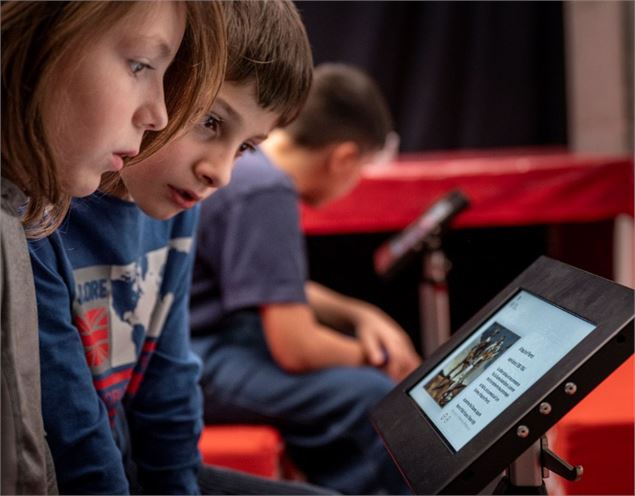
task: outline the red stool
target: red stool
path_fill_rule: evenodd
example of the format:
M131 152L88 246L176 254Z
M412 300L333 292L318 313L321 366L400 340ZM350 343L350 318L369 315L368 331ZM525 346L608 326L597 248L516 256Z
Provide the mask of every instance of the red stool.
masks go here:
M282 471L284 444L279 432L274 427L257 425L215 425L213 426L205 426L199 442L199 448L203 461L208 464L225 467L269 478L277 479L281 477Z

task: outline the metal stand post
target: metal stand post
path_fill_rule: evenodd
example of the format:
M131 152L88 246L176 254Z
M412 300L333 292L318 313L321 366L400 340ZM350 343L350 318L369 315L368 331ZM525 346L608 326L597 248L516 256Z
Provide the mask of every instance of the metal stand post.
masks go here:
M537 441L510 465L505 476L500 481L493 494L515 494L519 495L536 494L547 494L544 479L549 477L549 470L554 472L568 480L575 481L582 477L583 469L580 465L574 467L562 459L548 448L547 436L543 436Z
M426 248L423 253L422 278L419 292L421 327L421 341L423 349L423 356L428 357L444 342L449 339L451 330L450 323L449 303L446 277L450 267L450 263L441 249L441 234L437 232L430 235Z

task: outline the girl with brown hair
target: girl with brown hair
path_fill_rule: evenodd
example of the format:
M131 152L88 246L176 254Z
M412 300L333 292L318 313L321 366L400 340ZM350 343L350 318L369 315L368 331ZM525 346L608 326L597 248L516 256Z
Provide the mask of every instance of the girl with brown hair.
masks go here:
M224 18L217 3L181 2L2 2L2 173L1 248L2 422L2 494L42 494L56 491L53 469L44 437L40 405L40 381L36 305L26 237L39 238L53 233L65 217L72 197L90 195L98 186L103 172L120 170L126 163L141 160L155 151L211 104L223 80L226 55Z

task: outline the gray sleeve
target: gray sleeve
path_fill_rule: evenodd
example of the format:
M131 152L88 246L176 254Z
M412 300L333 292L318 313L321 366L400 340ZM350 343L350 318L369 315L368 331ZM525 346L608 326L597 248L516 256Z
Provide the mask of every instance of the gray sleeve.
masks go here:
M6 211L3 204L0 214L0 318L2 376L1 387L1 479L0 494L47 494L47 489L55 493L54 470L47 457L48 449L45 439L41 409L40 372L38 330L35 293L31 266L24 231L19 219Z

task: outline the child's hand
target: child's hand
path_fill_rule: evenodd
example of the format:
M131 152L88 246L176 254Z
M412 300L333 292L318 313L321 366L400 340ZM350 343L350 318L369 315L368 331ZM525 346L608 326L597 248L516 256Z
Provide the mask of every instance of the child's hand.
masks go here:
M357 318L356 331L357 336L363 348L369 364L381 369L396 381L403 379L421 363L421 359L415 351L407 333L395 322L378 308L369 305Z

